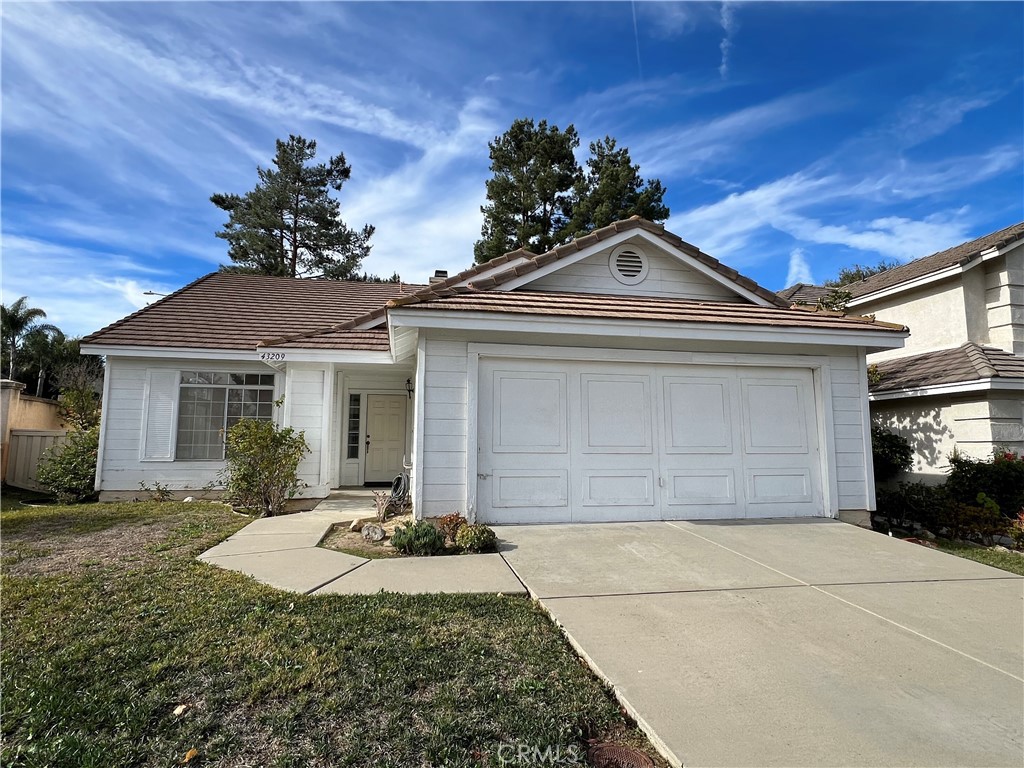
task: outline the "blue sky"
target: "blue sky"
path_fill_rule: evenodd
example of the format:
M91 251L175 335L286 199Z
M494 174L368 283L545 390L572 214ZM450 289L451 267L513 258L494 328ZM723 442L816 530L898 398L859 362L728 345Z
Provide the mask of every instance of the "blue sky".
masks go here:
M325 3L6 3L0 9L2 26L2 209L4 302L26 295L68 333L88 333L144 305L144 291L169 292L226 261L225 244L214 236L224 217L207 199L213 192L243 192L255 185L257 164L269 165L275 139L294 132L317 140L322 155L344 152L354 171L341 196L343 217L351 226L376 225L367 270L421 282L437 267L455 271L471 264L489 170L487 143L520 116L576 126L585 145L609 133L630 149L644 176L660 178L668 189L669 229L769 288L830 277L844 264L919 257L1024 219L1024 6L1020 3L698 3Z

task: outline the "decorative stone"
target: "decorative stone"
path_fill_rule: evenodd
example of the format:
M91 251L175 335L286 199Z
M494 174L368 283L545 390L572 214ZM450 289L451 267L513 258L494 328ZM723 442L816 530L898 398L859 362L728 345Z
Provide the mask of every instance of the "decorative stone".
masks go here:
M935 534L925 529L921 529L918 533L918 536L921 538L933 541L937 538Z
M349 532L359 532L363 529L364 521L358 519L351 521L349 528Z
M191 496L188 496L183 499L184 502L193 502L195 501L195 497Z
M997 552L1004 553L1009 553L1012 551L1005 546L999 545L995 545L992 549Z
M385 539L385 531L381 526L371 523L363 525L361 532L364 539L371 542L379 542Z

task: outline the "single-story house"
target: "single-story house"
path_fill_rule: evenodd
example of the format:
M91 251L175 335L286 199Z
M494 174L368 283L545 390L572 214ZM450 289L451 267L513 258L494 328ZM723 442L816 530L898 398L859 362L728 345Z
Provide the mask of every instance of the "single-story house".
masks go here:
M636 218L615 223L540 255L522 249L425 286L301 280L225 273L209 275L84 339L83 351L108 358L96 486L104 499L136 495L140 484L159 483L182 494L213 482L222 466L224 432L238 417L270 418L303 431L312 451L300 467L305 498L325 498L333 487L383 483L408 466L416 515L428 518L457 510L480 522L505 523L845 515L874 509L866 354L901 347L907 329L870 318L798 308L651 222Z

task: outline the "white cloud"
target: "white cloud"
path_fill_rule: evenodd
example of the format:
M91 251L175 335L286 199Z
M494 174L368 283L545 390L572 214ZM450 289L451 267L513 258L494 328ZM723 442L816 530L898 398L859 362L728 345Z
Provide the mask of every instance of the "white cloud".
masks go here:
M722 3L720 13L720 23L725 34L720 43L720 49L721 59L719 69L719 74L722 79L726 79L729 74L730 58L733 46L733 39L738 26L735 16L736 11L733 3L727 1Z
M791 251L790 256L787 276L784 284L788 287L797 283L810 284L816 284L810 266L807 260L806 251L801 248L796 248Z
M144 306L152 299L142 294L148 290L166 294L179 287L176 278L135 262L124 254L58 245L36 239L5 234L3 240L4 261L2 279L2 291L5 303L19 296L28 296L31 304L46 310L49 320L69 335L83 335L96 330Z

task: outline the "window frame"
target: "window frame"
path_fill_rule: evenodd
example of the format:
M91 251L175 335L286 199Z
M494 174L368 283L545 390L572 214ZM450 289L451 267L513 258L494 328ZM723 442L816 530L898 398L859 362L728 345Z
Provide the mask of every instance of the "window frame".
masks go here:
M221 462L225 461L227 430L242 418L253 418L264 421L275 421L277 414L276 397L278 389L278 378L276 374L248 371L228 371L220 369L205 369L197 367L178 371L174 414L173 461L184 462ZM199 420L196 414L183 415L183 393L190 389L214 389L223 391L221 426L218 431L220 436L220 456L181 456L182 419L190 417ZM269 400L262 399L258 393L252 404L256 406L257 416L231 415L232 405L237 403L242 411L247 402L245 391L260 393L269 392ZM200 378L204 376L209 377L210 381L188 381L190 377ZM240 391L239 399L232 401L231 390ZM268 413L262 416L259 412L264 405L269 405ZM256 377L256 383L245 383L252 377ZM183 431L197 433L201 431L193 429ZM226 381L218 382L216 377L223 377ZM196 444L192 443L191 450L195 450ZM213 443L204 443L207 447Z

